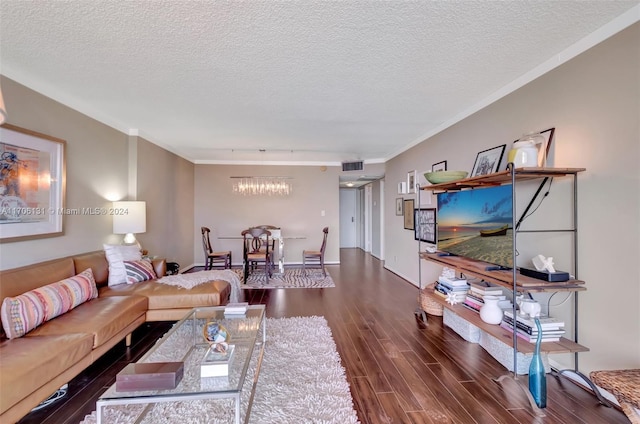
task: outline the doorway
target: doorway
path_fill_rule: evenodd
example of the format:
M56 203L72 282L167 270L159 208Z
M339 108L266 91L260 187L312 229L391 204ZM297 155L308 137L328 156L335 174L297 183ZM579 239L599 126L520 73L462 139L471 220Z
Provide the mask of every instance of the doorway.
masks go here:
M357 225L359 220L357 212L358 208L358 189L340 189L339 192L340 224L340 248L353 248L358 247L357 242Z

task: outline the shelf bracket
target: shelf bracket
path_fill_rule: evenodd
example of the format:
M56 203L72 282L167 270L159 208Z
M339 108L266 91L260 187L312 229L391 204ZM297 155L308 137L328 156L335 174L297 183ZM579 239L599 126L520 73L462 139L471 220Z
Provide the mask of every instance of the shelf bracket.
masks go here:
M545 417L546 415L543 409L538 407L533 397L530 392L528 387L524 385L522 381L518 379L515 374L505 374L494 380L504 386L504 381L512 381L523 391L527 398L529 402L532 412L538 417Z
M523 212L516 225L515 231L516 230L518 230L522 222L526 217L533 204L539 195L547 181L549 180L549 177L544 177L543 181L542 181L537 190L529 202L529 203Z
M611 407L611 404L603 397L599 388L585 375L581 372L577 370L571 369L565 369L557 371L552 371L553 374L559 377L563 376L563 374L570 373L574 374L577 376L587 384L593 392L597 398L600 404L607 407Z

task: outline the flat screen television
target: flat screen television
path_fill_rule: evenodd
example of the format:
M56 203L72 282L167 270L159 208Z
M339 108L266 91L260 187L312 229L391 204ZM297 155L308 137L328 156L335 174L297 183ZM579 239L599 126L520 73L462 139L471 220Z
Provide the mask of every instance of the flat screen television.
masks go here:
M455 255L474 259L505 268L513 268L513 230L512 189L510 185L459 191L453 191L437 194L437 246L439 251Z

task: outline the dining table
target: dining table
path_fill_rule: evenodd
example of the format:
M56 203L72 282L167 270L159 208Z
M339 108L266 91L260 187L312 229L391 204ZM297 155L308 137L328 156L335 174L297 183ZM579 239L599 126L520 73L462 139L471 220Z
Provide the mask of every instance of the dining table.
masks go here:
M273 263L278 265L277 266L273 273L281 275L284 274L285 254L285 240L301 240L306 239L306 236L301 236L283 235L281 229L268 229L271 233L271 237L274 241L273 258ZM243 240L243 236L239 235L237 236L218 236L218 240Z

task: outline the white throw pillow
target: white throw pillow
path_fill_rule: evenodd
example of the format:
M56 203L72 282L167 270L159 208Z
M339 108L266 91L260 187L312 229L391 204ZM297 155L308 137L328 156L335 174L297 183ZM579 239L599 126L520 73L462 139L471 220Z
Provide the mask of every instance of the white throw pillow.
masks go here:
M114 245L104 244L103 246L109 266L108 286L112 286L127 283L127 275L124 261L138 261L142 259L142 255L138 246L132 245Z

